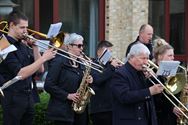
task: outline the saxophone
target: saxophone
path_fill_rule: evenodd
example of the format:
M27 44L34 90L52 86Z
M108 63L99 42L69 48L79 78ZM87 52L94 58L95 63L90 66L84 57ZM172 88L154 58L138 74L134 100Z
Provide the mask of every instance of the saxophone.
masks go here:
M86 64L86 68L84 72L84 75L81 82L79 87L77 91L78 95L79 93L80 99L78 102L73 102L72 106L74 111L79 114L83 113L86 107L89 102L91 96L94 95L95 95L95 93L93 89L89 87L87 82L86 81L87 77L89 76L91 71L91 67L89 65L88 63L88 67Z
M182 103L183 104L184 104L187 109L188 107L188 95L183 89L180 95L180 100ZM188 125L188 120L183 114L181 117L177 119L177 125ZM185 82L186 80L185 84L187 84L188 80L187 82L187 73L186 68L182 67L180 67L184 70L185 74L185 80L186 78ZM188 112L185 110L182 111L188 116ZM182 109L180 105L179 107Z

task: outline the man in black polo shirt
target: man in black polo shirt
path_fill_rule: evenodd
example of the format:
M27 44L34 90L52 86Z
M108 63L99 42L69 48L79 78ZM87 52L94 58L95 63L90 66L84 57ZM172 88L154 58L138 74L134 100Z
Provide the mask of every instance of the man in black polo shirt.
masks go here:
M7 36L6 36L9 42L14 45L17 49L18 50L10 53L9 53L5 60L0 64L0 73L5 81L7 81L15 77L16 76L21 76L22 78L21 80L15 83L4 90L4 92L5 98L1 98L3 111L3 124L6 125L32 125L33 118L34 114L33 101L31 90L31 86L32 76L36 71L44 71L43 63L48 60L52 59L55 55L57 53L52 50L53 49L48 50L41 56L38 50L38 47L33 44L31 44L33 51L33 56L30 55L29 49L22 41L24 37L23 36L24 33L27 33L28 21L27 17L25 15L18 11L14 11L10 13L8 17L9 29ZM3 84L2 82L1 85Z

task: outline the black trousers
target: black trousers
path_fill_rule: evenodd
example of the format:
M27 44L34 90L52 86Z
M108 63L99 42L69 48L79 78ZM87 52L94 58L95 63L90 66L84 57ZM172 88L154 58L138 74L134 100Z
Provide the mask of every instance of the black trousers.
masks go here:
M60 121L54 121L54 125L73 125L73 123L72 122Z
M106 112L104 112L91 114L91 119L93 123L93 125L112 125L112 112L110 111Z
M31 94L32 93L6 93L5 98L2 99L3 115L3 125L31 125L33 124L34 112L34 105L33 98Z
M62 121L54 121L54 125L88 125L89 123L89 119L88 115L87 108L86 109L83 113L79 114L76 114L75 112L74 118L74 122Z

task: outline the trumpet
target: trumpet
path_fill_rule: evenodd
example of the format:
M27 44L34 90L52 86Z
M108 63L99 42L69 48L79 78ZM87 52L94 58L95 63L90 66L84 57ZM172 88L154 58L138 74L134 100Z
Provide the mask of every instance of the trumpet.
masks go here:
M111 51L110 53L110 49L109 51L106 47L99 58L99 63L104 64L102 65L106 65L107 62L110 62L114 60L118 63L119 67L120 66L124 64L125 63L120 60L121 59L115 58L113 57Z
M178 102L179 106L173 101L170 98L166 93L162 92L163 95L178 109L183 115L187 120L188 118L188 116L178 107L180 106L182 107L184 111L188 112L188 110L186 106L178 99L176 99L178 98L174 96L174 93L172 92L178 93L179 91L180 93L179 89L180 90L184 89L182 87L182 85L177 85L177 83L184 83L187 81L183 81L182 78L183 77L186 79L187 75L186 77L185 75L186 69L181 66L179 66L179 68L183 68L184 74L183 74L182 73L180 78L180 75L178 75L171 77L167 78L166 86L157 78L155 73L154 73L150 71L154 69L154 68L158 69L158 66L154 64L151 60L148 60L148 65L146 66L147 65L143 65L143 69L149 73L158 83L162 85L165 91L172 96L175 100L176 101ZM176 84L177 88L178 91L177 91L173 91L173 92L170 90L169 86L173 84ZM153 80L149 79L153 85L154 84L155 84ZM172 79L176 79L177 80L172 80ZM183 75L184 75L185 76L181 76ZM182 81L180 82L181 79ZM180 86L181 88L179 88Z

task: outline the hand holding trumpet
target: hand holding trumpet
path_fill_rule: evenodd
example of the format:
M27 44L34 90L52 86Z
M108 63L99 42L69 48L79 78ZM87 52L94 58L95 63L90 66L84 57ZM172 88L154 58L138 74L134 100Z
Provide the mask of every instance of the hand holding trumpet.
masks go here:
M124 63L120 61L120 60L116 58L112 58L110 61L110 64L116 68L117 68L123 65Z

